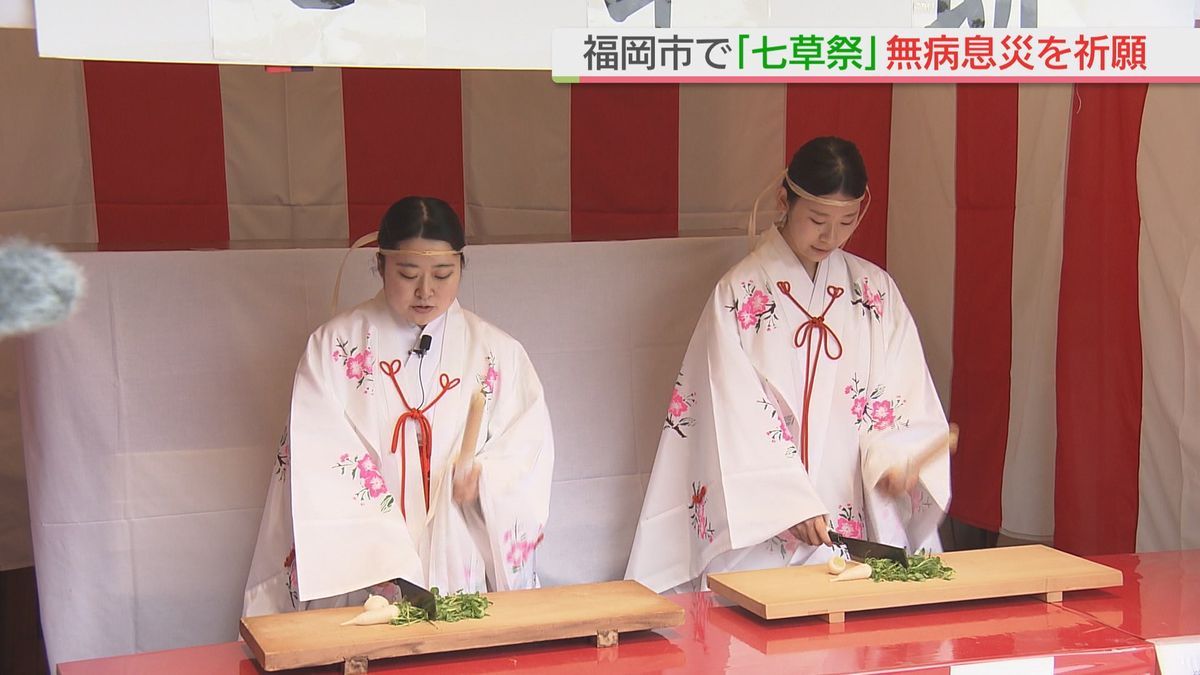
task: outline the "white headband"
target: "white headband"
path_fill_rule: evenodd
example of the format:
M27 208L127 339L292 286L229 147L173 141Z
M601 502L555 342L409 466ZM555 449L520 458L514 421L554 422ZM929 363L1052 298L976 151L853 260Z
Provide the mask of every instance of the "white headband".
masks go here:
M865 190L863 195L855 199L847 200L838 200L814 195L805 190L793 181L786 168L779 174L790 189L801 198L824 205L841 207L861 204L861 208L855 223L856 226L861 223L869 207L871 198L869 185ZM747 229L747 235L752 240L757 234L757 214L762 198L777 187L779 178L773 178L766 188L755 199L750 216Z

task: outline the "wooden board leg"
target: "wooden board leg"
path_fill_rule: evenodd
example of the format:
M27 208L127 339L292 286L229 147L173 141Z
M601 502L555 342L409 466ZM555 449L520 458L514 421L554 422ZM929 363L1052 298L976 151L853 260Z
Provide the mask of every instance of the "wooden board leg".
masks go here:
M1061 590L1056 592L1051 592L1039 594L1039 598L1048 603L1061 603L1063 598Z
M831 612L823 616L829 624L839 624L844 623L845 619L845 612Z
M597 632L596 639L597 647L603 648L608 647L615 647L618 643L618 631L614 630L602 630Z
M344 661L343 671L343 675L365 675L368 671L368 658L364 656L358 656L349 658Z

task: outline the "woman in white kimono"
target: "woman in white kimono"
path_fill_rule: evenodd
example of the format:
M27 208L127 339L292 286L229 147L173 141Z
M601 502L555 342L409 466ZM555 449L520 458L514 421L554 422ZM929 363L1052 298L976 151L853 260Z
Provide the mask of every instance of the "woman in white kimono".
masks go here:
M530 588L538 585L533 560L547 517L553 457L550 421L541 385L526 353L515 339L460 307L456 299L463 268L464 232L457 215L443 200L410 196L394 204L384 216L378 235L382 291L375 297L335 317L314 332L296 373L288 429L281 442L245 593L245 616L361 602L367 589L394 596L393 579L400 578L447 593ZM484 399L482 422L476 446L468 450L468 469L455 471L472 397Z
M724 275L709 299L688 348L668 409L626 575L660 591L680 586L703 587L706 573L824 562L833 554L827 530L915 549L941 550L936 531L949 500L949 466L947 452L920 467L911 460L947 440L948 426L928 372L916 328L891 277L879 267L841 249L861 221L869 202L865 165L856 147L846 140L828 137L811 140L796 152L776 193L780 216L749 255Z

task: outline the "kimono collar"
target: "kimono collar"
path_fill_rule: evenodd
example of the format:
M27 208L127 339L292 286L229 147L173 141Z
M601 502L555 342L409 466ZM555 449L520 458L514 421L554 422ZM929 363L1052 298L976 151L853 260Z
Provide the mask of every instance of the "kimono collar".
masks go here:
M842 357L843 348L830 312L845 291L843 287L830 284L830 268L842 259L840 251L835 251L819 265L814 279L810 279L800 262L776 228L765 235L760 247L756 250L772 286L772 293L778 292L782 297L777 303L784 307L785 315L793 315L791 310L798 310L801 315L788 322L797 326L791 343L804 357L804 387L802 397L800 440L801 461L809 468L810 417L813 394L816 386L818 366L821 360L836 361Z

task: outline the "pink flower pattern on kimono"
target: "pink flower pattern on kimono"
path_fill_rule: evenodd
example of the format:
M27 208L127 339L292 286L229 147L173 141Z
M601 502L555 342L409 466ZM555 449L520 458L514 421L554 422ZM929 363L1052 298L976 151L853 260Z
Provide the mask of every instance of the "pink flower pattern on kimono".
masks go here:
M744 307L736 312L736 318L740 328L744 330L752 328L757 324L757 317L748 310L748 308Z
M338 463L330 467L338 470L342 476L348 475L356 480L359 486L353 497L361 506L379 499L379 507L381 512L389 512L395 502L394 497L389 493L384 479L369 452L358 457L351 457L349 453L343 453L338 459Z
M360 474L361 475L376 474L377 468L372 458L369 454L365 454L357 459L355 463ZM344 456L348 458L348 455L342 455Z
M857 422L861 422L863 418L867 413L867 398L864 396L854 397L851 407L851 412L854 416Z
M669 429L676 432L682 438L688 438L684 430L695 423L695 418L687 414L695 404L695 392L683 393L679 390L682 386L683 373L681 371L673 389L663 429Z
M852 298L851 302L852 306L859 306L862 310L864 316L872 316L876 319L882 319L884 314L883 293L875 290L869 286L869 278L864 276L860 282L852 280L851 287Z
M334 338L337 346L332 355L333 360L343 366L346 378L354 382L357 388L368 394L372 391L374 364L374 356L368 347L351 346L348 341L340 338ZM368 333L366 342L370 343L370 334Z
M387 492L387 488L383 479L378 473L373 473L364 478L363 482L368 492L370 498L374 499L379 497Z
M794 441L794 439L789 429L783 416L779 416L780 432L783 440L790 443Z
M898 412L906 403L901 397L888 398L884 396L886 389L885 385L879 385L869 390L853 375L851 384L846 387L844 391L851 399L850 412L856 426L861 430L866 424L866 431L886 430L894 428L909 426L909 421Z
M690 405L679 392L678 385L672 391L671 401L668 406L668 413L672 416L678 417L684 415L689 410Z
M754 289L744 303L744 305L749 312L756 316L760 315L767 310L770 303L770 299L762 290Z
M872 401L870 415L874 421L876 429L885 430L890 428L894 425L895 419L893 406L890 400L884 399Z
M743 296L740 301L735 297L733 304L725 307L734 314L740 329L745 330L753 329L756 333L763 329L770 331L774 329L777 323L776 304L769 293L757 288L753 281L746 281L741 284L743 291Z
M708 521L706 513L707 493L707 486L697 482L693 482L693 493L689 505L690 517L692 528L700 540L711 543L715 538L715 530Z
M487 356L487 368L483 375L475 376L480 385L480 390L486 401L491 401L498 389L500 378L500 374L494 354L490 353Z
M795 445L794 437L788 425L794 422L794 416L780 414L775 405L765 399L760 399L758 402L771 417L772 423L765 433L772 443L786 443L784 456L791 457L798 456L798 451Z
M370 356L370 352L364 350L346 359L345 364L347 378L353 380L360 380L371 371L371 364L367 361Z
M852 505L848 503L841 506L833 529L843 536L860 539L864 537L865 525L861 514L855 514Z
M514 574L519 573L531 558L535 550L542 542L544 538L543 528L539 525L536 537L530 539L522 528L515 524L514 527L504 533L503 540L504 544L507 548L505 559Z

